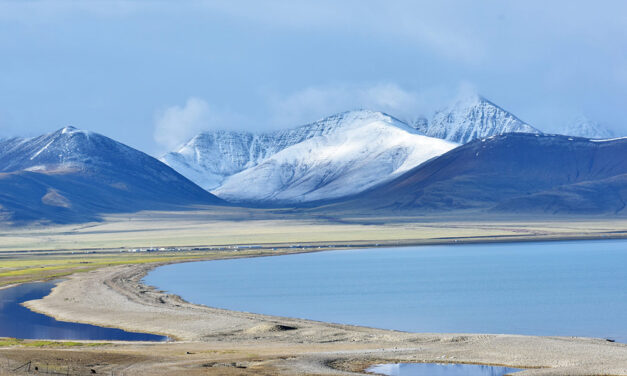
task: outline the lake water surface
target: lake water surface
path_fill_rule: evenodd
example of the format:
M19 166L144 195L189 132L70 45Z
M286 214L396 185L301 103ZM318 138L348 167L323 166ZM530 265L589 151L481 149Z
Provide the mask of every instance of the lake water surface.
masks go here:
M489 333L602 337L627 343L627 240L608 240L604 241L536 242L491 244L426 246L335 251L281 256L185 263L162 266L149 273L145 279L146 283L179 295L188 301L227 309L415 332Z
M166 341L167 337L152 334L128 332L120 329L101 327L84 324L59 321L51 317L34 312L23 306L19 303L31 300L40 299L49 294L55 283L51 282L24 283L15 287L0 289L0 337L10 337L24 339L76 340L114 340L137 341Z

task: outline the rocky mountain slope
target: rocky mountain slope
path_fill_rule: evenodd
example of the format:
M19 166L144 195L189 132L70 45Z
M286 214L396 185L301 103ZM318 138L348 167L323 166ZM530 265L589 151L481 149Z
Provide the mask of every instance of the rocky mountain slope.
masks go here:
M169 167L146 154L96 133L66 127L55 132L30 139L12 139L0 141L0 215L4 220L15 221L46 220L56 222L78 222L98 219L101 214L111 212L130 212L139 210L169 208L197 204L223 204L224 202L196 185Z
M394 180L335 205L336 210L346 209L400 211L411 210L425 212L476 209L506 212L555 213L597 213L624 214L627 200L627 166L624 162L627 152L627 138L601 141L566 136L523 134L512 133L474 141L459 147L408 172Z

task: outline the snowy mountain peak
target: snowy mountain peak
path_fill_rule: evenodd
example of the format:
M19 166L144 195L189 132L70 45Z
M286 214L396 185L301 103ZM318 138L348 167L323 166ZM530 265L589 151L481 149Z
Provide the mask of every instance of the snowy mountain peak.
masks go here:
M388 181L425 161L440 155L457 146L457 144L417 134L414 129L393 118L381 113L352 113L324 119L309 126L309 130L321 131L318 135L294 144L272 155L255 166L244 170L227 178L219 187L211 192L222 198L236 202L297 203L334 199L354 194Z
M240 202L255 202L292 203L331 199L357 193L387 181L433 157L440 155L457 146L457 142L465 143L475 139L513 132L526 132L539 134L540 132L488 100L478 95L471 95L459 99L442 111L437 112L430 123L424 119L419 119L410 125L385 113L369 110L358 110L342 112L296 128L257 134L246 132L221 131L205 132L195 137L177 151L163 156L162 161L204 188L225 199Z
M239 172L257 165L264 160L286 148L315 137L321 137L344 132L377 122L381 126L398 128L410 133L417 133L414 129L396 118L381 112L366 110L356 110L335 114L314 122L296 128L256 134L250 132L221 130L200 133L176 151L165 154L159 159L208 191L219 187L226 178Z
M218 204L223 202L179 174L169 167L146 154L102 135L66 127L51 133L28 139L11 139L0 142L0 197L0 207L13 220L49 220L63 222L82 222L100 219L100 214L115 212L133 212L141 210L155 210L190 204Z
M68 136L77 134L81 134L86 136L95 135L93 132L77 128L73 126L67 126L60 129L55 132L53 132L53 134L60 135L68 135Z
M299 128L314 129L323 129L327 132L340 128L344 128L348 127L353 128L359 127L372 122L379 121L384 122L389 125L394 126L413 133L414 129L398 119L392 116L382 112L369 110L360 109L356 110L347 111L332 115L301 127Z
M131 152L131 148L99 134L77 129L73 127L64 127L54 132L29 139L15 139L0 143L0 172L8 172L25 170L32 171L42 171L76 169L85 169L91 166L106 164Z
M474 94L457 99L453 104L435 113L432 120L425 129L417 129L424 131L429 136L436 137L459 143L466 143L478 138L483 138L495 135L512 132L535 133L541 133L540 131L524 122L512 114L481 96Z

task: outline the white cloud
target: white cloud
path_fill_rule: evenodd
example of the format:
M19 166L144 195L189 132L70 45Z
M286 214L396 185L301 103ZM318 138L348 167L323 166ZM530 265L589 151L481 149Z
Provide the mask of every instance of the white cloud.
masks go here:
M183 106L175 105L158 112L155 117L154 140L160 145L164 147L168 150L172 150L179 146L198 133L212 129L226 129L238 122L234 120L238 117L223 111L216 110L211 107L203 100L199 98L190 97Z
M289 127L317 120L332 114L348 110L361 109L367 109L385 112L406 121L411 121L422 115L427 116L436 109L449 101L451 97L451 90L443 87L436 87L418 91L407 90L394 83L380 83L369 85L338 85L310 87L285 96L272 96L270 102L271 121L275 127Z
M417 91L407 90L394 83L379 83L368 85L352 85L344 84L310 87L285 95L274 94L265 96L268 100L265 114L252 118L218 108L197 97L191 97L182 105L174 105L157 112L155 117L154 140L165 150L174 150L200 132L221 129L246 129L255 132L271 129L280 129L296 127L346 110L365 109L385 112L406 121L412 121L423 115L428 116L436 109L449 102L454 95L452 90L440 87Z
M158 112L155 117L154 140L165 150L174 150L202 131L243 129L253 132L261 132L265 130L293 128L344 111L363 109L385 112L404 121L411 122L422 116L430 117L434 111L446 106L454 99L477 92L469 83L462 83L455 87L450 88L442 86L429 88L418 91L405 89L396 83L387 83L365 84L360 85L342 84L309 87L286 95L266 94L265 110L255 116L245 116L219 108L199 98L190 97L184 105L175 105Z

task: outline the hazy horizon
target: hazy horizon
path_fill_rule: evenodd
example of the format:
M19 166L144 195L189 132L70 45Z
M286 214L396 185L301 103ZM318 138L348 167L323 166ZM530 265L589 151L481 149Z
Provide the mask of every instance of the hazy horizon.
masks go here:
M462 92L477 92L540 130L552 131L582 114L618 133L626 132L624 98L627 93L626 4L618 1L589 2L557 1L548 4L538 1L520 3L493 1L478 3L447 1L431 4L367 1L324 2L224 2L198 1L175 5L167 2L98 1L86 3L63 1L0 2L0 50L6 58L1 60L0 136L33 136L69 125L98 132L156 156L204 129L237 129L256 131L298 126L337 112L359 108L383 111L407 121L432 112Z

